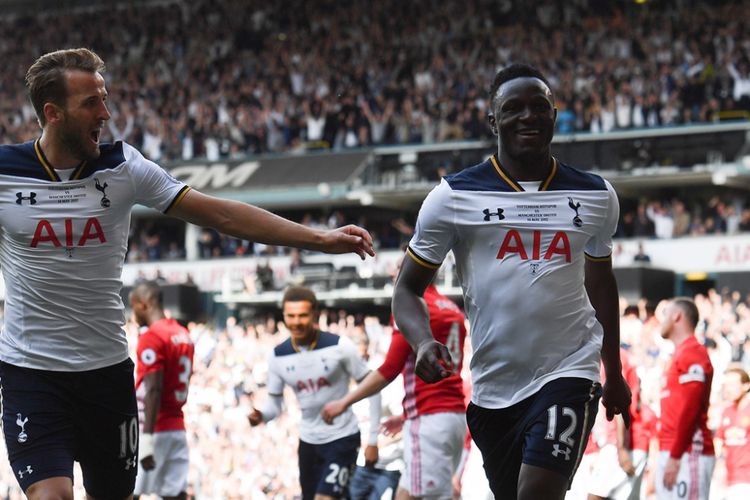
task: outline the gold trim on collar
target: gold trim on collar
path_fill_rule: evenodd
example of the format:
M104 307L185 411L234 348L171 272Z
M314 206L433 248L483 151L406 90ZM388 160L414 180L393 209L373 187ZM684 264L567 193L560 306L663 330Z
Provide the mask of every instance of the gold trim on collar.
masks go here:
M318 342L320 337L320 332L319 329L316 333L316 337L315 338L307 347L306 351L313 351L317 345ZM290 337L291 344L295 352L301 352L300 348L296 342L295 341L293 337Z
M540 185L539 191L546 191L548 188L557 171L557 160L552 156L552 167L549 175L545 181Z
M504 181L517 192L525 191L520 184L512 178L509 174L505 172L495 155L492 155L490 158L495 169ZM552 156L552 167L548 176L540 185L538 191L546 191L551 183L557 171L557 160Z
M517 192L521 192L524 191L523 188L504 171L501 166L498 159L497 160L496 155L492 155L490 158L495 169L504 181Z
M79 180L86 168L87 164L85 160L81 162L81 163L75 170L71 176L69 180Z
M61 180L54 169L49 163L40 147L40 141L38 138L34 143L34 149L38 159L44 168L51 180L55 181L60 182Z

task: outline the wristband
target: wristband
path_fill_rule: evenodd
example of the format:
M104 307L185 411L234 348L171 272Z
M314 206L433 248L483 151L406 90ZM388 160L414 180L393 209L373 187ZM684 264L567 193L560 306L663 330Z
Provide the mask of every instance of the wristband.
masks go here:
M139 460L149 456L153 456L154 452L154 435L151 433L141 433L139 440Z

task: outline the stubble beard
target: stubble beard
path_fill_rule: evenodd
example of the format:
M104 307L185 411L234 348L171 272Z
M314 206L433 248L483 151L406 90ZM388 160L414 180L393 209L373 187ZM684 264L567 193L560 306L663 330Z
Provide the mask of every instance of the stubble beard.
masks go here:
M89 147L83 142L89 139L82 139L82 134L74 132L66 128L60 132L60 140L65 149L75 158L81 161L94 160L100 157L100 149L98 144L95 148Z

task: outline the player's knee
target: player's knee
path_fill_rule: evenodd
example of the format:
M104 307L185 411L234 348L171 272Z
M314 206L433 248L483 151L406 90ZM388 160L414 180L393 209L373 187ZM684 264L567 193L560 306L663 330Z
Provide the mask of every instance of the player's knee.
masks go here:
M52 478L40 481L29 486L25 492L26 495L29 500L74 500L72 483L69 478Z
M560 473L539 467L531 466L523 464L519 475L517 500L537 500L542 498L550 500L563 500L568 484L568 480Z

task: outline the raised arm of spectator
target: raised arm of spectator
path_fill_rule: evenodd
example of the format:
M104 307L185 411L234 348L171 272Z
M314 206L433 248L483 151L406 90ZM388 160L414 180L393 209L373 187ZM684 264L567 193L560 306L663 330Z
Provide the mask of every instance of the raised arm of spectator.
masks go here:
M250 204L210 196L191 189L168 211L168 215L176 217L199 226L210 227L225 234L246 240L272 245L282 245L302 248L330 253L356 253L363 259L368 255L374 256L372 238L366 230L354 225L347 225L334 230L320 230L301 225Z

